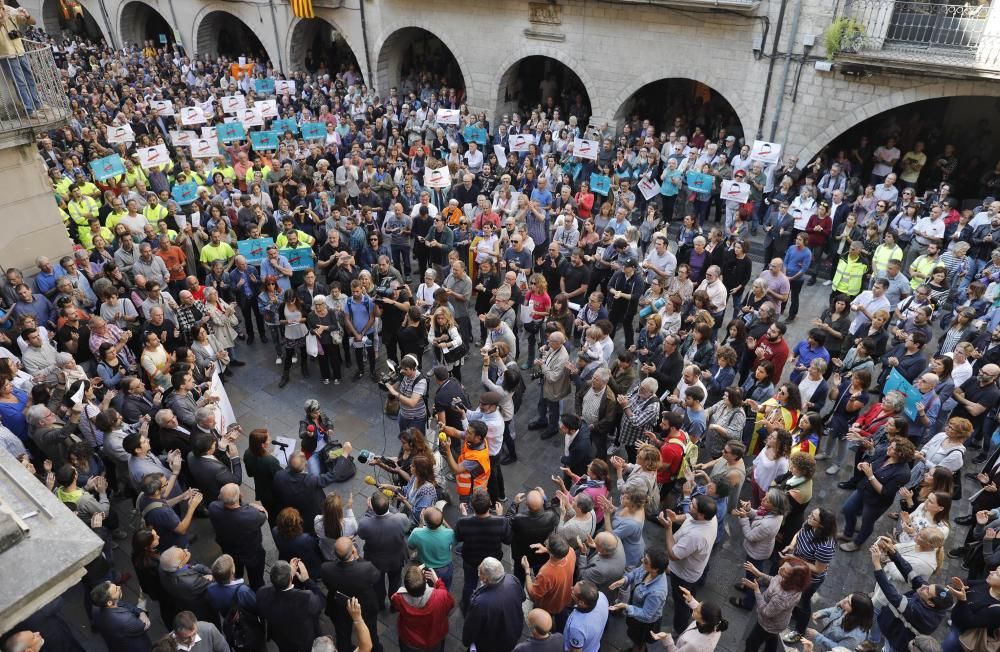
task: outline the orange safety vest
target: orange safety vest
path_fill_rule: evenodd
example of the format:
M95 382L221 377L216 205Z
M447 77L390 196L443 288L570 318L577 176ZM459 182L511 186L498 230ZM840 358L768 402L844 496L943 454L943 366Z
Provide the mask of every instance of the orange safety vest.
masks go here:
M456 474L456 485L457 493L461 496L469 496L472 492L473 488L486 487L490 474L490 460L488 448L485 443L482 449L477 450L469 448L467 443L463 442L462 450L457 463L460 465L467 460L478 462L480 466L484 469L483 473L473 479L471 475L467 470Z

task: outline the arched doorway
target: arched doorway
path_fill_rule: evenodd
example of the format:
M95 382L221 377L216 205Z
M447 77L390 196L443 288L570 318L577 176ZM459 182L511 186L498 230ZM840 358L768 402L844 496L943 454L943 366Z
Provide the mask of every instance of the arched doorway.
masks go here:
M45 31L51 35L57 35L64 31L88 37L90 39L98 40L106 37L100 25L83 3L77 0L43 0L41 23Z
M121 37L124 43L141 45L148 40L152 40L156 47L174 42L174 33L168 21L153 7L138 0L135 0L124 5L121 11L119 24Z
M332 75L341 72L352 71L359 79L361 76L359 62L350 45L340 31L333 24L322 18L300 19L292 29L290 41L289 59L293 70Z
M226 11L212 11L203 17L198 25L196 39L198 56L214 58L220 56L227 56L231 58L246 56L266 59L270 58L263 44L254 31L238 17Z
M714 138L721 128L725 128L727 133L740 136L743 132L739 116L728 100L717 91L701 82L684 78L667 78L648 83L638 89L623 102L614 117L617 122L629 122L635 129L642 126L647 119L657 133L680 129L689 136L697 126L708 138Z
M384 40L380 49L377 66L380 91L386 94L390 88L398 88L401 94L411 92L418 93L423 83L427 82L435 90L445 87L454 89L460 98L464 95L467 81L460 65L450 48L438 36L420 27L407 27L394 32Z
M592 113L591 102L587 89L576 72L555 58L539 55L533 55L521 59L512 65L502 76L498 91L498 114L517 110L526 115L540 105L550 118L554 109L558 108L562 119L567 120L569 116L575 116L581 128L586 125Z
M933 98L905 104L862 120L831 140L814 155L823 157L825 166L834 160L846 159L850 164L850 174L863 184L869 182L872 170L874 150L891 138L895 138L895 147L899 149L901 159L895 170L898 175L897 188L915 187L920 194L946 180L951 184L953 195L971 206L987 195L996 196L998 186L983 184L1000 160L1000 97L957 96ZM902 163L907 153L919 150L927 158L923 165ZM950 165L939 167L935 163L953 156L957 162L952 171Z

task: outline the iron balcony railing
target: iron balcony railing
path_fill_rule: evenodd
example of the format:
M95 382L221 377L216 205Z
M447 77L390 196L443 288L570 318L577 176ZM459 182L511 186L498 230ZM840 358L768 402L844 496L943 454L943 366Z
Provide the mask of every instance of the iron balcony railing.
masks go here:
M958 66L1000 71L1000 10L991 7L991 0L973 0L964 3L948 0L846 0L843 17L854 21L842 31L839 53L862 55L875 59L892 60L904 63Z
M0 56L0 138L15 137L19 131L27 133L46 129L65 122L70 114L69 100L50 47L42 43L23 39L25 53L20 55Z

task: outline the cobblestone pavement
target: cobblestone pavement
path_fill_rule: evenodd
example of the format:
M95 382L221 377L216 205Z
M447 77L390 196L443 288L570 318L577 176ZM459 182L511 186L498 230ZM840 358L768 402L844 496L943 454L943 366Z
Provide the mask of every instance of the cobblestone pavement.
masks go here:
M293 365L291 383L279 390L280 366L274 364L274 347L257 343L251 348L240 342L237 352L248 365L236 370L227 387L236 416L246 432L259 427L268 428L273 436L295 437L304 399L315 396L335 422L338 438L353 443L355 451L362 449L394 456L398 451L396 422L382 416L382 397L375 384L367 378L353 383L349 372L340 386L322 385L315 366L308 381L300 377L298 365ZM725 652L741 650L752 621L749 614L729 606L727 599L733 592L732 585L741 576L744 557L738 525L730 518L731 537L715 551L708 568L708 580L696 597L720 604L730 624L717 649ZM517 418L519 462L503 468L507 497L539 485L549 489L549 478L561 455L559 438L541 441L537 432L527 432L526 424L534 418L538 387L531 384ZM846 553L838 550L824 585L814 603L816 608L828 607L853 590L872 591L874 584L867 552ZM787 337L790 348L805 336L811 319L820 315L825 308L830 289L821 284L803 289L799 318L790 325ZM848 478L846 470L833 479L822 472L825 465L820 463L811 506L825 506L838 512L848 493L836 487L836 481ZM193 559L210 565L219 553L208 519L197 519L192 528L199 538L192 546ZM358 517L371 488L362 481L371 468L359 465L357 475L349 482L329 487L328 491L355 493ZM623 618L610 618L602 649L629 649ZM88 649L103 650L103 644L86 630L79 592L69 600L71 617L89 643ZM378 633L386 650L393 652L398 649L394 613L382 612ZM473 402L481 389L469 379L478 376L480 358L475 352L466 360L465 385ZM461 649L461 618L457 607L452 616L452 637L445 646L448 651ZM645 534L648 546L664 546L663 529L647 522ZM116 552L116 565L121 571L130 569L126 540ZM956 562L948 558L942 576L964 575ZM164 631L157 613L153 616L152 636L160 636ZM457 599L461 591L461 568L458 564L453 587ZM883 517L876 529L875 536L889 529L892 522ZM269 566L278 556L267 535ZM244 481L244 497L252 498L252 478ZM459 517L456 509L448 507L445 518L452 523ZM663 627L668 630L673 606L668 602ZM968 506L960 500L952 516L964 514ZM133 599L139 587L134 579L129 584L129 597ZM948 543L964 538L964 527ZM508 549L503 562L509 569L511 561ZM761 266L758 259L753 269L759 274ZM124 510L128 504L119 501L118 507Z

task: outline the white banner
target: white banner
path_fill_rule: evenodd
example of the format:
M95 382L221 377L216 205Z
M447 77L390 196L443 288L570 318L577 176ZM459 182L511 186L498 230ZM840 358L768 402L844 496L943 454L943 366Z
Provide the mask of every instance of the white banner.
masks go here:
M506 168L507 164L507 158L506 153L502 145L496 144L498 145L494 145L494 151L497 158L500 169Z
M169 154L165 144L161 144L153 147L136 149L139 157L141 168L148 169L161 165L165 165L169 163Z
M660 185L658 182L647 177L644 177L638 182L637 187L640 191L646 200L650 200L660 192Z
M258 110L262 118L272 119L273 118L278 118L278 109L276 100L271 99L269 100L259 100L254 102L254 108Z
M109 144L118 144L134 142L135 138L134 133L130 125L111 126L107 127L107 140Z
M216 418L216 428L221 433L225 433L227 428L232 424L236 424L236 418L227 392L223 384L219 373L215 373L212 377L209 389L210 395L219 397L219 401L215 404Z
M438 189L450 187L451 181L451 177L450 172L447 166L435 169L425 168L425 173L424 184L426 187Z
M263 118L258 110L255 106L254 108L247 108L238 112L238 116L240 121L246 129L253 127L263 127Z
M599 149L599 142L595 140L587 140L578 137L574 139L573 156L580 158L592 160L596 160Z
M150 110L155 114L161 116L171 116L176 115L172 101L168 100L161 100L157 101L155 100L150 102Z
M224 112L229 114L233 114L247 107L245 96L238 94L237 95L223 96L221 99L221 105Z
M436 121L438 124L459 125L460 121L460 110L452 109L438 108L436 115Z
M780 144L756 140L753 143L750 154L750 159L763 162L769 164L773 164L779 161L782 148Z
M204 139L193 139L190 143L193 158L211 158L220 156L219 144L217 138Z
M207 122L203 110L199 105L194 107L182 107L180 112L181 122L184 125L192 125L203 124Z
M749 183L740 182L729 180L722 180L720 196L722 200L728 200L737 202L741 204L748 201L751 187Z
M181 130L179 131L170 131L169 134L171 141L174 146L189 146L197 137L197 133L189 130Z
M509 136L509 150L512 152L526 152L529 150L529 146L534 143L534 139L531 135L523 134L514 134Z
M280 96L286 94L294 95L296 91L296 84L294 80L275 80L275 93Z

